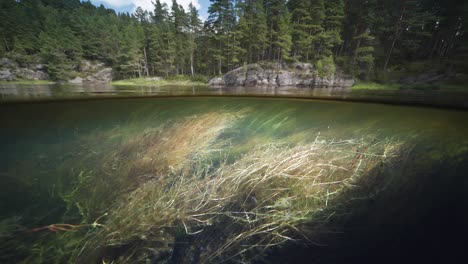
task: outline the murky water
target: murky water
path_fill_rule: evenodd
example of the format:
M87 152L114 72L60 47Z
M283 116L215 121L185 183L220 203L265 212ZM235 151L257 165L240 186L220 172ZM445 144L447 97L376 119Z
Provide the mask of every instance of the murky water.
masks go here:
M468 112L464 111L361 103L290 99L201 97L179 98L115 99L80 101L12 103L0 105L0 262L51 263L133 263L137 262L154 263L312 263L353 263L357 261L406 261L412 258L423 260L450 260L461 254L462 247L456 239L465 229L467 204Z

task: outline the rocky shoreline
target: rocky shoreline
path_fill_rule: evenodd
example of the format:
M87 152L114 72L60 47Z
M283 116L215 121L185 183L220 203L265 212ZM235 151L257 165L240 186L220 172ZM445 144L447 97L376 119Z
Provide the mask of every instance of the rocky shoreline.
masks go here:
M284 86L305 87L314 88L347 88L352 86L356 82L353 78L339 69L336 69L335 73L325 76L318 74L314 66L309 63L277 63L266 62L251 64L233 70L221 77L217 77L210 80L209 84L213 86L224 86L228 87L239 86L251 87L262 86L275 86L279 87Z
M49 76L43 64L20 65L16 62L12 60L5 58L0 58L0 81L15 81L19 79L22 80L49 80Z
M20 64L13 60L6 58L0 58L0 81L5 81L10 82L22 80L33 81L43 80L46 81L51 79L47 71L47 67L44 65L39 63L35 64ZM70 80L62 80L59 82L66 82L74 84L91 83L111 83L113 73L112 68L106 67L103 63L92 61L83 60L77 68L76 71L76 77Z

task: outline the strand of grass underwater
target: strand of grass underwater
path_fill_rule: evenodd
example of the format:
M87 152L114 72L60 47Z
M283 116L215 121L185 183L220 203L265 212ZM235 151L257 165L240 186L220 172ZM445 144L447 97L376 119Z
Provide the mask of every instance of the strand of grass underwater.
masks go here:
M257 232L253 231L252 234L252 236L257 234L261 234L264 232L259 232L262 230L260 229L261 230ZM236 239L241 240L244 238L241 236ZM268 245L272 246L275 244L269 243L268 244ZM232 244L236 242L234 239L231 243ZM227 248L231 245L229 244L227 244L226 247ZM248 234L244 234L244 236L248 236ZM267 230L268 232L273 230ZM187 234L190 234L190 232L187 232ZM280 233L274 233L278 235ZM174 200L173 198L172 200ZM223 250L225 250L224 248ZM186 229L187 231L187 228Z
M57 223L45 226L44 226L33 228L23 231L25 233L33 233L44 230L48 230L52 232L65 231L65 232L70 231L74 231L77 229L85 227L90 227L94 228L101 227L106 230L109 231L105 225L98 223L99 220L108 215L108 213L105 213L105 214L99 217L91 224L78 224L78 225L62 223Z
M331 194L335 194L341 191L342 190L338 190L332 193L329 193L327 189L327 200L328 202L328 199ZM323 183L325 184L329 184L338 183L340 182L331 182L329 183ZM360 153L359 157L362 157L362 151L361 154ZM238 239L236 238L240 239L240 237L235 238ZM272 244L270 245L274 245L276 244ZM265 245L263 246L267 246L269 245ZM374 155L377 156L379 155ZM270 231L272 230L267 230ZM361 158L360 160L362 160ZM341 182L343 181L339 181ZM325 203L327 204L327 202ZM284 236L283 238L285 238Z

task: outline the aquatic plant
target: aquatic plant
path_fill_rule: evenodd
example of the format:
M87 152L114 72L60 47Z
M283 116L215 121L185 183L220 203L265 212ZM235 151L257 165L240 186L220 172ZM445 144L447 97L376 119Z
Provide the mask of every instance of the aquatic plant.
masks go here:
M20 216L13 216L8 218L0 220L0 239L7 238L11 237L12 236L20 230L23 228L20 224L20 223L22 219Z
M271 144L255 146L237 161L232 164L225 162L208 169L199 166L213 166L209 164L192 163L191 169L174 171L149 179L127 195L112 208L106 224L110 231L101 233L95 241L102 248L127 248L115 259L122 262L144 258L157 259L167 257L173 243L179 236L193 236L194 244L205 249L198 256L202 262L218 261L242 255L251 250L261 250L290 241L302 240L313 242L315 229L322 225L335 213L332 208L340 203L340 194L345 190L351 189L358 178L368 173L377 165L393 157L400 147L398 143L389 141L372 143L362 140L324 141L317 138L313 143L291 147L286 144ZM141 250L157 243L160 248Z
M362 139L333 140L336 135L329 133L323 137L315 130L297 130L292 110L260 115L253 113L248 107L222 111L208 112L164 120L139 131L130 126L132 133L124 132L119 128L78 136L73 150L57 170L64 173L54 190L67 206L60 224L48 224L32 228L31 236L43 230L57 231L47 244L38 243L33 246L34 256L42 256L50 262L56 254L55 261L123 263L149 260L179 262L194 258L201 262L221 262L227 260L248 261L267 249L292 241L300 243L317 243L321 232L326 231L328 222L342 211L348 199L358 194L353 192L357 184L365 183L375 168L394 159L402 144L396 140L376 140L370 136Z

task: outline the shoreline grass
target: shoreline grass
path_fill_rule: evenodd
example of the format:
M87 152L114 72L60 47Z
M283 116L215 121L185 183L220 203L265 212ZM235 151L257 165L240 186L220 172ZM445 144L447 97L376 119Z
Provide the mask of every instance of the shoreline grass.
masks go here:
M366 82L358 81L355 85L350 88L353 90L387 90L391 91L406 90L434 91L468 92L468 86L464 85L456 84L436 83L420 84L413 84L391 83L386 83Z
M13 84L30 85L42 85L55 84L55 82L54 81L46 80L17 80L13 81L0 81L0 84Z
M203 80L203 81L198 78L194 78L183 76L178 78L164 79L157 80L150 78L135 78L120 80L115 81L111 82L111 85L122 86L206 86L207 82Z

